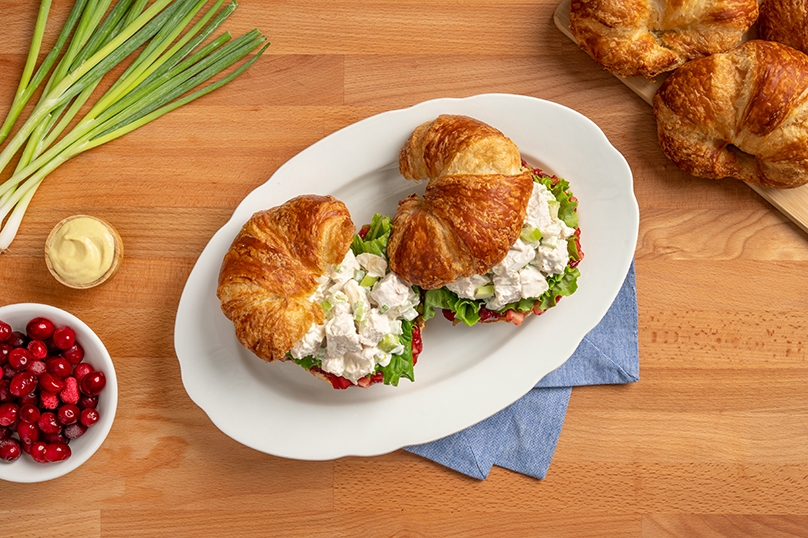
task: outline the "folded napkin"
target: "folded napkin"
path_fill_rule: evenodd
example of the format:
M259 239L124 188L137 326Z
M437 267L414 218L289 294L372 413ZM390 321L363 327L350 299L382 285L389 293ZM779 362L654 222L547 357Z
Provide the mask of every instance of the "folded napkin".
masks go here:
M563 365L540 380L531 391L519 400L498 413L464 430L430 443L407 447L408 451L425 457L469 476L482 480L486 478L492 466L496 465L538 478L545 478L560 434L573 385L619 384L635 382L639 379L638 324L634 263L632 263L623 285L614 302L600 323L586 335L574 353Z

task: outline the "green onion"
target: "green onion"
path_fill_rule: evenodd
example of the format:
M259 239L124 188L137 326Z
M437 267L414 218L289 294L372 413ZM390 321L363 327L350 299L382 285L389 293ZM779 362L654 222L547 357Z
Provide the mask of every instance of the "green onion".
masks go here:
M255 30L233 40L228 32L205 42L238 7L234 0L223 7L223 0L119 0L110 8L112 0L76 0L53 47L36 70L36 65L52 0L42 0L28 56L14 99L0 131L0 144L10 135L25 106L47 78L39 100L0 153L0 175L19 151L20 158L10 177L0 185L0 252L6 250L16 235L25 212L39 186L46 176L72 157L115 139L211 92L230 82L253 64L268 47L265 37ZM104 77L119 64L136 53L134 58L124 72L78 121L74 121ZM239 63L231 72L222 74Z

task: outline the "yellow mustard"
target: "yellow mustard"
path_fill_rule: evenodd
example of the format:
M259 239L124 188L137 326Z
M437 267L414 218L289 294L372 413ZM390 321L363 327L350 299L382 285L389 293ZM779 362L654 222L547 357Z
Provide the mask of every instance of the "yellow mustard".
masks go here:
M65 222L53 236L49 252L49 258L54 269L64 280L76 284L87 284L100 278L109 270L113 263L115 250L115 239L107 227L101 222L95 219L87 217L79 217Z

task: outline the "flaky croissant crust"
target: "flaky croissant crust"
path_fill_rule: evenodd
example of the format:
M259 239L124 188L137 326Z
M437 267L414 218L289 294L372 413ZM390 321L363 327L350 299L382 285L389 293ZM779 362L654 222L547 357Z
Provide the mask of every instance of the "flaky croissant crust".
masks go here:
M343 203L330 196L303 195L271 209L254 214L242 228L224 257L219 275L217 293L223 313L233 322L237 337L241 344L265 361L284 360L286 354L306 333L312 324L324 322L324 312L320 305L309 300L317 287L317 278L324 274L328 266L341 262L350 247L355 228L347 208Z
M808 54L808 0L763 0L760 7L760 15L758 21L759 34L762 39L780 42Z
M768 187L785 188L794 187L808 183L808 56L790 47L774 42L751 40L729 52L689 62L670 76L657 92L653 101L660 145L667 156L681 168L695 176L713 178L731 177Z
M425 289L434 289L471 274L483 274L503 259L520 234L533 184L530 172L522 170L520 152L513 142L491 126L472 118L454 115L441 115L436 120L420 125L401 149L398 167L405 178L413 180L430 179L423 197L413 195L399 202L388 247L390 269L409 282Z
M570 30L580 47L607 70L621 76L642 76L651 78L675 69L690 60L725 51L736 45L758 17L758 5L756 0L680 0L659 2L654 0L572 0L570 10Z

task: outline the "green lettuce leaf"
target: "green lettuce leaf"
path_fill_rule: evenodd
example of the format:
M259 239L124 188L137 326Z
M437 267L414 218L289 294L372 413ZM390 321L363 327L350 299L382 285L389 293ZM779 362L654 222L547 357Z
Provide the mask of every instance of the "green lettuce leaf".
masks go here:
M425 322L435 316L436 309L446 309L453 312L456 320L461 321L469 326L476 324L480 319L479 312L480 308L484 305L484 301L467 299L458 297L455 293L444 287L432 290L426 290L423 295L420 312Z
M387 366L376 365L376 372L382 372L384 376L383 382L387 385L397 386L401 376L414 382L414 367L412 350L413 332L413 323L406 320L402 320L402 326L403 334L398 337L404 346L404 350L401 354L393 355Z
M387 259L386 252L391 230L391 221L389 217L379 214L375 214L371 221L369 230L364 239L355 233L351 246L352 251L356 255L363 253L371 253Z

